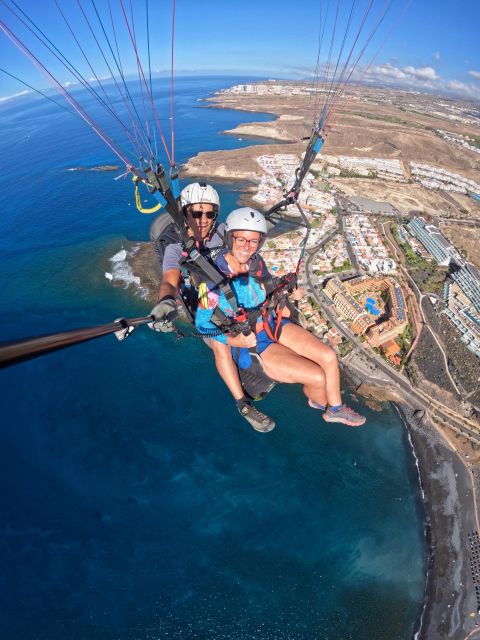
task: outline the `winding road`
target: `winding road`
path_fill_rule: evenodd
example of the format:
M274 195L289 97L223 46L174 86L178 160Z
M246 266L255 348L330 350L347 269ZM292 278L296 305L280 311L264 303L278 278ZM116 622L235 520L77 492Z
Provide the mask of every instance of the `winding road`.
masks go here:
M325 242L323 241L306 252L306 259L302 268L304 281L307 286L309 293L319 306L325 318L329 320L339 333L351 341L359 352L388 378L391 384L402 392L407 401L416 405L415 408L426 410L432 417L441 421L458 433L466 437L474 444L480 445L480 427L473 421L459 414L439 401L413 386L407 378L385 362L385 361L363 345L358 336L342 323L338 319L333 306L323 292L319 293L312 281L312 261Z

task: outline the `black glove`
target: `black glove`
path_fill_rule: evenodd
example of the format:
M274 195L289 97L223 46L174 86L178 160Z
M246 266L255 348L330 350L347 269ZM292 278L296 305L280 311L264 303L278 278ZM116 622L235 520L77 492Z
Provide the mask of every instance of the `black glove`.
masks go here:
M154 318L153 322L148 324L149 328L159 332L170 332L174 330L173 321L178 317L177 305L175 299L171 296L166 296L159 301L155 307L151 310L150 315Z

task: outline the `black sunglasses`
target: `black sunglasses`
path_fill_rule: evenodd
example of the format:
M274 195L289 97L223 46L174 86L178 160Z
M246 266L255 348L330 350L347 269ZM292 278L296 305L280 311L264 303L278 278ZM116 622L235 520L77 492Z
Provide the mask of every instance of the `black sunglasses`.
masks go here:
M214 211L209 211L207 212L199 210L190 210L189 212L191 216L195 219L199 219L204 215L210 220L215 218L216 216L216 212Z

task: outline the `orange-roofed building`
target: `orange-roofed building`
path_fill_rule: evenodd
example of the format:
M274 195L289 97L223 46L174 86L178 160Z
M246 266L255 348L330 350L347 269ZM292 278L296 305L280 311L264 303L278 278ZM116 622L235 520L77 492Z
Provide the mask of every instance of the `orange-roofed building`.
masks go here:
M400 347L395 340L389 340L381 345L381 349L385 355L395 366L399 367L401 364L400 351Z

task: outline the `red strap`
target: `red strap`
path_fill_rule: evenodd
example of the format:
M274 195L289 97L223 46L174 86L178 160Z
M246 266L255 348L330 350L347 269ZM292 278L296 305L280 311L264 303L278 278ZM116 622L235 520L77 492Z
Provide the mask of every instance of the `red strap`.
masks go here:
M276 314L277 314L277 318L274 332L275 340L278 344L279 341L278 334L281 327L283 312L283 307L278 306Z
M281 326L282 318L282 309L280 308L277 313L276 324L275 322L274 332L272 333L269 321L269 314L265 312L262 314L263 328L269 338L273 341L277 343L279 342L278 335L279 330Z

